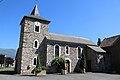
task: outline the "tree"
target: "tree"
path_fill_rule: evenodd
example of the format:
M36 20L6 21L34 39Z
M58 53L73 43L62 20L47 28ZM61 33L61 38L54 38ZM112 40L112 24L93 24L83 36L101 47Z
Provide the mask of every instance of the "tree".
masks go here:
M38 54L37 60L37 64L35 68L34 69L35 73L36 71L37 73L42 71L42 68L41 67L39 55Z
M4 63L5 55L1 54L0 55L0 60L1 68Z
M38 55L37 60L37 66L35 67L37 67L41 66L40 61L40 57Z
M101 43L101 39L99 37L98 40L97 44L99 47Z
M40 61L40 56L38 54L37 60L37 64L35 68L34 69L35 72L38 73L42 71L42 70L46 70L48 69L44 66L41 66Z
M82 54L82 56L80 64L80 68L82 71L83 73L84 71L83 70L86 68L86 58L85 53L85 49L83 49Z
M13 65L14 61L14 59L10 57L6 57L6 64L8 68L10 66L8 65Z

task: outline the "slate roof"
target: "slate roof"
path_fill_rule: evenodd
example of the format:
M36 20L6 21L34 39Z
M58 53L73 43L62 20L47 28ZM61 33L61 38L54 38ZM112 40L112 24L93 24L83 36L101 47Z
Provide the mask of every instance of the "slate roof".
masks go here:
M48 23L50 23L50 21L46 19L45 20L42 16L41 18L39 11L38 12L38 8L36 4L30 15L26 16L24 16L20 24L21 26L21 24L25 18L30 18L39 20L44 21Z
M40 13L39 13L37 5L36 4L33 10L32 9L31 15L36 16L40 16Z
M96 52L100 52L105 53L107 51L105 51L101 48L98 46L93 46L87 45L87 46Z
M113 45L114 45L114 44L120 37L120 35L116 35L118 36L108 37L110 38L105 38L102 42L100 46L103 47L109 47Z
M95 44L91 41L85 38L78 37L68 36L61 34L49 33L49 34L46 38L49 40L53 40L67 42L75 43L82 44L93 45L97 45Z

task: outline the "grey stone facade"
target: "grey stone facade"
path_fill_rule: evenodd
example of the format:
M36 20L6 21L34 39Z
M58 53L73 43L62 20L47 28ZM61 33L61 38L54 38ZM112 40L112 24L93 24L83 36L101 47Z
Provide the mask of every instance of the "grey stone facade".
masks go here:
M34 19L29 18L25 18L22 23L21 26L20 42L19 48L18 55L19 60L17 61L18 63L18 67L21 66L21 67L17 69L17 72L22 74L20 75L24 75L31 74L31 69L32 71L35 66L32 66L33 62L33 58L39 56L37 55L41 52L41 48L43 49L43 47L39 46L39 47L38 49L34 49L33 46L33 44L34 40L38 40L40 45L41 44L42 44L45 36L48 34L48 24L47 24L42 21ZM34 22L35 22L37 21L43 24L41 25L40 29L40 33L35 33L34 30ZM27 70L28 65L29 66L32 68L29 70ZM43 50L43 51L44 54L45 50ZM44 61L43 59L42 61Z
M71 43L63 42L52 41L48 41L47 46L47 64L50 65L51 65L51 61L55 58L54 51L54 46L57 44L59 44L60 48L60 56L64 56L66 60L69 59L71 63L70 64L71 70L69 71L73 72L77 70L78 69L77 65L79 62L79 58L78 60L77 55L78 51L77 50L79 49L77 49L79 45L82 49L82 47L83 45L78 44L80 45L76 44L76 45ZM65 47L68 46L69 46L69 55L66 55L65 52Z
M80 47L82 54L82 49L86 49L87 51L86 47L87 45L91 45L96 46L94 43L87 39L83 38L67 36L58 34L50 33L48 31L48 24L51 22L39 16L39 11L38 13L37 5L36 5L33 10L30 16L24 16L20 24L21 24L20 42L19 48L17 52L16 59L16 72L21 74L22 75L34 75L33 71L34 67L37 67L34 64L34 59L38 57L36 56L40 56L40 62L42 66L46 66L47 68L47 73L54 72L54 68L51 67L51 62L55 57L55 45L59 45L59 56L64 56L67 61L68 59L69 63L69 72L79 71L80 59L78 59L78 47ZM97 67L94 62L95 57L96 58L95 54L96 56L95 52L92 52L93 54L88 54L88 55L92 60L93 58L92 69L98 68ZM40 32L35 33L35 22L39 22L41 25L39 26ZM69 54L66 54L65 52L66 46L68 46ZM35 50L34 45L39 45L38 48L36 48ZM88 52L90 52L92 51L88 50ZM35 44L35 40L37 40L36 42Z

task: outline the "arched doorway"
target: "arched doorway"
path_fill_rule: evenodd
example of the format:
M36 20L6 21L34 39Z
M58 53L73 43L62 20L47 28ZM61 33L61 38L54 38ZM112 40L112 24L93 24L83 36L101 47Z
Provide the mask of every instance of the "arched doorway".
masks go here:
M66 60L66 69L69 74L71 71L71 61L68 57Z
M70 71L70 64L69 60L66 60L66 69L69 74Z

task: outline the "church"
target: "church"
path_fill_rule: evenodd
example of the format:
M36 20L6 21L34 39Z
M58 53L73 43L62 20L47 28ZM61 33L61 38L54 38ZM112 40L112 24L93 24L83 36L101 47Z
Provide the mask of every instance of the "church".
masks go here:
M48 31L49 27L50 21L42 17L41 16L38 9L37 5L35 5L30 15L24 16L20 23L21 27L19 46L19 47L17 51L16 58L16 69L15 67L16 72L22 75L34 75L34 73L32 73L33 70L36 66L37 62L37 56L40 55L40 62L42 66L46 66L47 68L47 73L53 73L54 71L54 70L51 66L51 61L56 58L54 57L64 56L66 61L66 64L68 64L68 73L76 72L79 71L79 67L81 58L81 56L83 49L85 49L87 62L87 71L101 71L105 70L103 58L104 55L106 55L106 51L105 51L98 46L94 43L88 39L79 37L67 36L67 35L52 33ZM28 69L27 67L29 66L30 68Z

